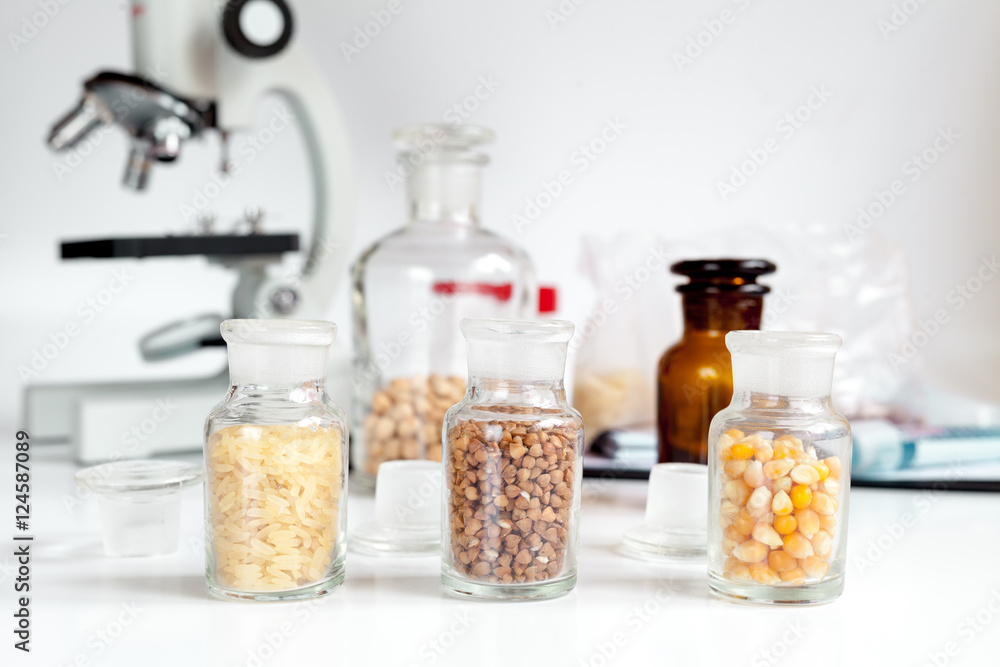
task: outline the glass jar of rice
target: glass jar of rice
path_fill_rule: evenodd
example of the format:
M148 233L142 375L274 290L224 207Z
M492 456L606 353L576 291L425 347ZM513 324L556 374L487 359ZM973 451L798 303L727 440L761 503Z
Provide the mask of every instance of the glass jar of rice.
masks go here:
M277 320L225 320L220 329L229 349L230 388L223 401L212 410L206 422L206 577L210 592L218 597L257 600L297 599L324 595L342 583L344 576L347 476L347 423L343 411L331 401L325 389L329 350L336 334L336 326L329 322Z

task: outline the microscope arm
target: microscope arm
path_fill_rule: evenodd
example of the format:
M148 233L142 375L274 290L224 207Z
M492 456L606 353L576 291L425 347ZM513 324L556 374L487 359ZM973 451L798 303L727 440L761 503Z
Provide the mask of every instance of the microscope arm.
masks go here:
M353 235L356 188L346 124L341 111L329 89L329 84L315 63L294 43L277 56L256 60L246 59L223 44L217 53L218 123L219 128L252 127L256 110L263 95L276 92L286 99L301 129L308 156L314 200L312 234L306 261L297 272L261 279L254 290L237 290L234 299L234 315L238 317L293 317L297 319L326 319L337 289L347 276L349 255Z

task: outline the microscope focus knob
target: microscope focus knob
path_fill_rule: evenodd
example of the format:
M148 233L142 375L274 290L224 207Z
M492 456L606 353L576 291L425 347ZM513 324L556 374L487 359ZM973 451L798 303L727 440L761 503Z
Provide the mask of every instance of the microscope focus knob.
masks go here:
M284 0L230 0L225 7L222 20L223 33L230 46L239 53L250 58L266 58L281 52L291 39L293 28L293 23L290 9Z

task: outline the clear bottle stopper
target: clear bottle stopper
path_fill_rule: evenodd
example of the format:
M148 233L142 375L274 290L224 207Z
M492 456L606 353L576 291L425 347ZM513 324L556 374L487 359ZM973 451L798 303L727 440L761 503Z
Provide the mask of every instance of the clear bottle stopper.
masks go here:
M632 555L644 558L704 558L707 548L708 469L706 465L686 463L664 463L655 465L651 470L644 524L624 532L623 539L627 551Z
M180 489L202 482L203 468L185 462L162 460L132 460L102 464L79 471L75 477L78 488L98 495L103 543L107 556L126 557L163 555L175 552L179 546Z
M350 546L356 551L366 554L404 556L438 555L440 549L442 465L438 462L419 460L384 461L379 467L376 482L375 507L375 520L355 531Z

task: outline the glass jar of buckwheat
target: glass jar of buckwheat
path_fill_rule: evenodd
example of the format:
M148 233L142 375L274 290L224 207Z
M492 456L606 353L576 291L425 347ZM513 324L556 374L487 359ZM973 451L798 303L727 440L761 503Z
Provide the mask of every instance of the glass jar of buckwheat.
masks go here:
M446 414L443 432L445 469L444 492L445 517L442 539L442 582L452 592L479 597L507 599L544 598L566 593L575 586L582 463L583 424L580 416L567 402L564 385L566 353L574 325L561 321L462 320L461 329L467 341L469 378L465 397Z

